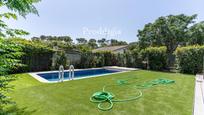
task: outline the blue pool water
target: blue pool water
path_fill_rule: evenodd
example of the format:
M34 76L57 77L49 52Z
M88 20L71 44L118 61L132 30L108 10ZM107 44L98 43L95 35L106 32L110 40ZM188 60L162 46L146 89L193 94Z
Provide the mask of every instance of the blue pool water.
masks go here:
M75 71L74 74L74 78L88 77L97 75L101 75L111 73L121 72L123 70L116 70L100 69L92 69L90 70L85 70ZM57 81L59 80L58 76L58 72L51 72L53 73L48 73L36 74L43 78L49 81ZM65 72L64 75L64 79L66 79L64 80L69 79L69 72Z

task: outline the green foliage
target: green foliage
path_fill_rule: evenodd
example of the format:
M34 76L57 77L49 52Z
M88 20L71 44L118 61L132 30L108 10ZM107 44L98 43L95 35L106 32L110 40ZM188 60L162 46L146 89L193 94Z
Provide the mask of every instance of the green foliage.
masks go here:
M0 0L0 6L5 6L10 10L16 12L20 15L24 17L28 14L30 13L37 14L38 16L38 12L37 10L33 4L36 3L40 2L42 0Z
M204 43L204 22L199 22L201 23L198 23L190 27L189 31L190 39L188 43L188 44L193 45L203 45Z
M34 5L32 4L35 3L36 3L40 1L41 0L0 0L0 7L6 6L4 7L6 7L10 10L16 12L21 16L25 17L27 14L31 13L38 14L38 13ZM3 18L8 19L12 19L17 20L17 15L14 13L8 12L4 12L0 14L0 37L12 37L20 35L20 36L23 35L28 35L29 33L23 30L19 29L13 29L7 26L7 25L3 20Z
M127 45L127 42L123 41L119 41L115 39L108 40L110 41L110 46L114 46L123 45Z
M11 77L5 76L5 75L19 67L21 65L20 62L19 58L20 58L22 54L21 52L21 48L19 45L12 42L8 40L3 40L5 39L0 38L0 83L0 113L4 112L4 106L11 103L7 96L8 95L5 95L10 88L8 85L9 82L15 78L13 77L9 78ZM0 0L0 7L6 7L13 12L15 12L24 17L28 14L31 13L38 14L37 10L36 9L33 4L38 2L41 0ZM28 32L18 29L13 29L7 26L7 25L3 20L3 18L9 19L11 18L16 20L17 19L17 15L15 13L5 12L1 12L0 17L0 37L12 37L20 35L28 35Z
M104 38L101 39L97 41L100 47L104 47L108 45L107 43L108 41Z
M87 44L77 44L76 47L76 49L82 52L89 52L93 49Z
M168 67L172 66L172 63L173 53L179 45L181 45L186 42L187 42L187 39L185 38L190 38L188 32L188 28L190 24L194 23L194 21L193 21L196 17L196 15L189 16L183 15L185 14L182 14L178 15L171 15L164 17L160 17L157 19L152 23L146 24L143 30L139 30L138 32L138 36L141 49L142 48L149 47L149 46L153 47L158 46L166 46L168 60L167 61Z
M132 42L128 44L128 50L133 51L131 50L139 49L139 43L137 42Z
M186 46L188 47L183 47L177 48L176 52L175 52L177 59L178 69L181 70L179 71L183 73L187 73L196 74L202 72L203 64L204 48L204 46Z
M78 44L86 44L87 42L88 41L84 38L76 38Z
M126 53L127 58L128 56L133 58L127 59L127 66L129 67L144 68L143 62L142 64L143 59L141 55L141 50L140 52L139 48L135 48L135 49L129 52L131 53L127 55Z
M73 41L70 36L49 36L41 35L40 37L36 37L30 38L33 40L31 41L42 43L42 44L46 44L51 48L55 48L55 47L59 49L67 51L68 50L72 50L74 48L73 43Z
M166 69L167 65L167 61L166 48L164 47L149 47L141 51L141 54L144 60L147 61L148 65L149 65L149 69L156 70L161 70Z
M0 38L0 111L3 111L3 107L8 104L10 104L12 103L9 99L5 94L6 93L10 90L11 86L8 85L9 82L15 79L15 77L11 76L7 76L8 73L14 70L20 66L21 66L21 64L20 57L21 57L23 53L20 51L22 50L20 46L19 45L14 43L7 39L4 39Z
M132 67L142 67L142 59L139 51L130 52L128 51L123 54L117 53L113 53L106 51L103 51L99 52L94 52L96 53L89 52L85 52L81 53L81 61L79 65L76 66L79 68L87 68L96 67L111 66L115 66Z
M69 65L68 58L66 56L64 51L59 51L61 52L57 52L57 57L56 61L55 68L56 69L58 70L61 64L62 66L63 64L64 69L65 68Z
M13 13L7 12L8 13L4 13L0 14L0 19L4 18L3 17L8 19L13 18L11 19L17 20L17 15Z
M21 63L20 58L22 55L23 54L20 45L16 44L8 39L4 39L0 38L0 75L4 75L10 72L20 66L21 66L20 61Z
M21 48L22 46L24 52L26 52L26 54L30 53L28 54L37 53L46 53L51 51L53 50L44 43L38 42L33 41L35 42L32 41L20 38L10 38L9 40L17 44L21 45Z
M24 39L18 38L11 38L9 40L16 44L19 44L21 47L24 54L21 59L24 66L20 68L19 68L14 72L21 72L36 71L49 70L51 66L52 60L52 55L54 52L53 50L44 43L40 42L35 42Z
M79 68L85 68L100 67L107 66L111 66L116 64L116 61L115 54L114 54L110 52L99 52L93 53L89 51L87 52L85 52L81 53L81 61L79 65L76 66Z
M96 40L94 39L90 39L88 43L89 46L93 49L99 48L98 47L98 45Z

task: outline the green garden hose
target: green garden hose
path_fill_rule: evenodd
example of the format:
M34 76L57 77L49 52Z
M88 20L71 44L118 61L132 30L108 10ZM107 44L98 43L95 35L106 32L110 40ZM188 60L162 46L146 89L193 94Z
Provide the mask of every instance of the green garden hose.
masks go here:
M104 90L108 86L114 86L127 85L131 85L131 83L128 83L128 80L117 80L117 84L115 85L106 85L103 87L103 91L96 92L90 97L90 101L96 103L98 103L98 109L105 111L112 109L113 105L113 102L121 102L132 101L137 99L141 97L142 97L143 94L141 90L138 90L139 94L132 98L123 99L115 100L114 99L115 95L112 93ZM156 85L163 84L163 85L166 84L171 84L176 82L174 80L162 79L157 79L155 80L149 81L142 84L136 85L136 88L139 89L143 89L152 87ZM108 107L102 107L102 104L106 102L110 103Z

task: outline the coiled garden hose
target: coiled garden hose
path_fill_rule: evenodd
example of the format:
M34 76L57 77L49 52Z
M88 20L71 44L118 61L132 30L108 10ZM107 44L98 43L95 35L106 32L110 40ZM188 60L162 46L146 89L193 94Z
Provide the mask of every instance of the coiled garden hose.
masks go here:
M113 102L123 102L136 100L140 98L143 94L141 90L138 90L139 94L132 98L122 99L114 100L115 95L112 93L104 90L108 86L115 86L126 85L130 85L132 84L128 84L127 80L117 80L117 85L106 85L103 87L103 91L96 92L90 97L90 101L94 103L98 103L98 109L101 110L105 111L109 110L113 108ZM135 85L137 89L141 89L153 87L154 85L165 84L171 84L176 82L174 80L162 79L157 79L155 80L154 80L147 82L143 83L145 84ZM110 103L108 107L102 107L102 104L106 102Z

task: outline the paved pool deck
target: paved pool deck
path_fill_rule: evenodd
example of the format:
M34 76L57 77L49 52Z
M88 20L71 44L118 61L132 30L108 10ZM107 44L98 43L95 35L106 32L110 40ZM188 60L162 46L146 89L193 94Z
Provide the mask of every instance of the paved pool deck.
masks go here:
M204 82L203 75L196 75L195 87L195 91L194 104L194 108L193 115L204 115Z

